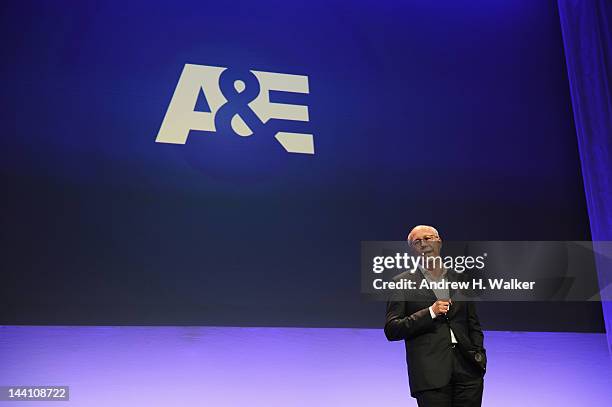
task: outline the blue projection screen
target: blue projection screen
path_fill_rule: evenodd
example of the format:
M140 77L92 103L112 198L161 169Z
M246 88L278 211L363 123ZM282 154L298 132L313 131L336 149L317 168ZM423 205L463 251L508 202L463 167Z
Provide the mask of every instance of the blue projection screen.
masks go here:
M589 234L556 2L540 0L454 1L262 1L252 2L46 2L8 1L2 6L2 126L0 172L3 189L1 218L3 323L117 323L377 326L382 322L380 304L365 304L359 296L359 252L361 240L402 240L411 226L424 223L436 225L445 239L585 240ZM574 308L575 320L549 322L558 329L601 330L600 314L588 305ZM506 328L533 327L516 319L488 326Z

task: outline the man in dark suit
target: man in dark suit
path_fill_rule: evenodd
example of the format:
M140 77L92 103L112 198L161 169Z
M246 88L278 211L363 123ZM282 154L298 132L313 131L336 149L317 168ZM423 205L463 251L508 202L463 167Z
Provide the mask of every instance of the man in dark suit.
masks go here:
M428 407L439 406L454 407L481 406L483 387L483 379L486 368L486 354L483 344L483 334L474 304L470 302L452 301L453 292L446 290L433 290L427 289L408 294L405 290L393 293L388 303L384 331L388 341L404 340L411 395L417 399L419 407ZM421 255L425 258L440 256L441 239L435 228L421 225L414 228L408 236L408 242L415 255ZM413 273L405 272L395 277L396 281L403 278L413 279L419 288L422 280L435 281L445 280L452 281L459 278L458 274L439 265L432 267L421 267Z

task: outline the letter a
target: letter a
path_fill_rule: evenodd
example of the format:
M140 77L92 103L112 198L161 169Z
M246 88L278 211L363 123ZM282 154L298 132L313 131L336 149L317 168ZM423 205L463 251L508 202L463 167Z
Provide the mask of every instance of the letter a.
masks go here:
M157 143L185 144L190 130L209 131L215 131L214 117L216 112L226 101L218 86L220 74L227 68L200 65L186 64L182 72L167 111L156 138ZM194 111L200 90L204 91L211 112Z

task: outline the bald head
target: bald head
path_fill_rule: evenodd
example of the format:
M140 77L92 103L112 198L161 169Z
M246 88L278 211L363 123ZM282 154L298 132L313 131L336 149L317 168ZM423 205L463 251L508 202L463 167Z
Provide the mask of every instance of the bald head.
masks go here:
M413 228L410 232L407 238L409 245L414 253L428 257L435 257L440 255L441 243L442 241L437 230L434 227L426 225L420 225Z
M421 239L426 236L434 236L440 238L438 231L434 227L427 225L418 225L413 228L408 235L407 239L410 243L418 239Z

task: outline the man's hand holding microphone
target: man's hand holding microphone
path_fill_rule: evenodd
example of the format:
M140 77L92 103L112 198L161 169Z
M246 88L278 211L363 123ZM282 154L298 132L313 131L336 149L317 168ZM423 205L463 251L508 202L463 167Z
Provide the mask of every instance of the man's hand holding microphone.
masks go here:
M445 315L448 311L452 303L451 299L440 299L442 300L437 300L430 308L430 312L432 315L432 319L435 316Z

